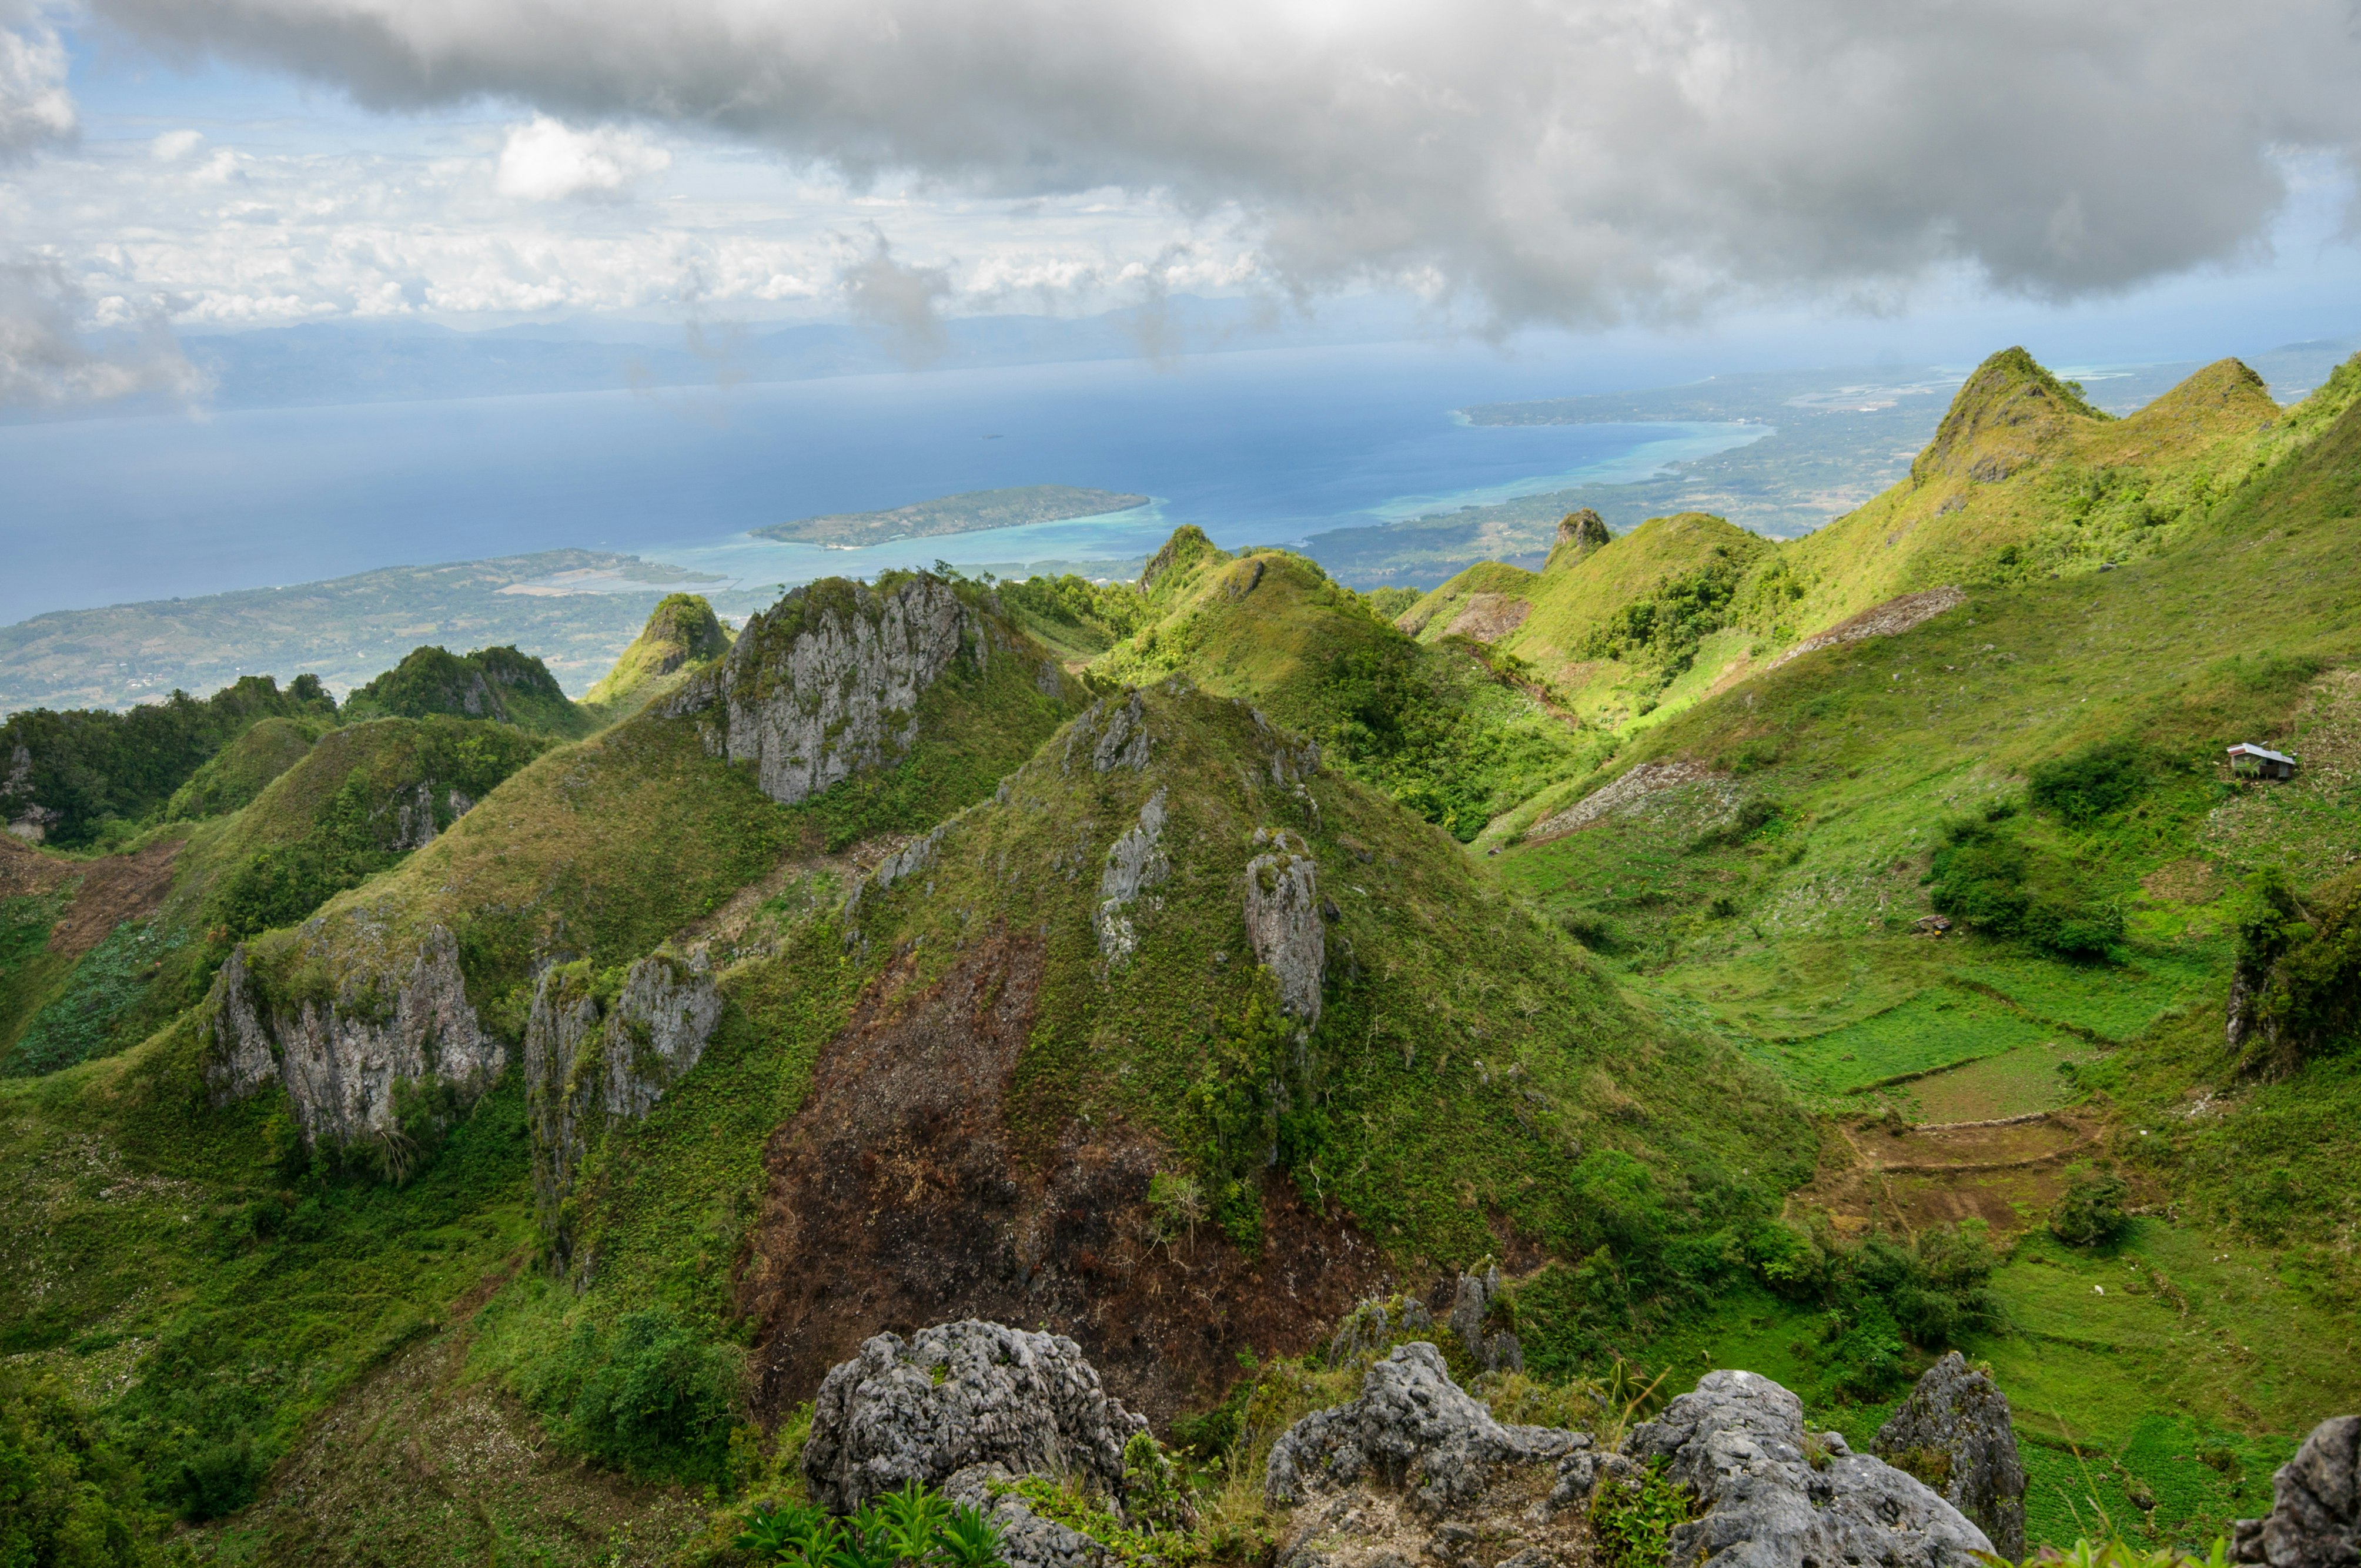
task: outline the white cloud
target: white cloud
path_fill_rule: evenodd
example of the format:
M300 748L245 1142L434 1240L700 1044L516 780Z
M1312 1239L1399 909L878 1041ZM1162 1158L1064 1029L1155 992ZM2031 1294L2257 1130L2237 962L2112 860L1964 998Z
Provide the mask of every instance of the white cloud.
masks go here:
M1477 302L1504 322L1677 315L1750 298L1899 299L1925 279L1967 268L2004 291L2056 298L2089 295L2256 254L2283 198L2286 155L2361 153L2361 45L2347 0L2097 0L1895 5L1892 0L1404 0L1360 7L1240 0L899 0L887 27L871 0L761 5L740 0L577 0L556 27L540 0L409 5L386 0L90 0L96 12L159 44L280 66L388 109L500 96L577 120L671 121L834 167L853 181L903 172L972 197L1068 196L1107 187L1189 214L1237 213L1260 276L1298 291L1379 278ZM533 191L620 191L633 176L618 172L530 183Z
M545 115L511 129L498 160L494 187L502 194L529 201L546 202L577 198L613 200L622 197L635 182L664 171L671 165L671 153L624 130L604 126L579 132Z
M77 130L76 108L67 87L68 60L58 35L38 12L10 0L0 0L0 163L20 159L47 145L71 140Z
M176 162L194 150L204 139L203 133L192 129L177 129L158 135L150 144L151 156L159 162Z

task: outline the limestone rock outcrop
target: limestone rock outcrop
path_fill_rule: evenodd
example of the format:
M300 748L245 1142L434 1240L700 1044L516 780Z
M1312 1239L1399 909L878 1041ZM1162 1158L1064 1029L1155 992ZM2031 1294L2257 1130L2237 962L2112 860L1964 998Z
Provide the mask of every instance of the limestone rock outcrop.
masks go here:
M1986 1533L2001 1555L2015 1563L2026 1557L2025 1507L2026 1477L2018 1452L2007 1400L1988 1375L1971 1370L1956 1350L1941 1358L1921 1376L1908 1398L1879 1431L1873 1446L1879 1456L1924 1480Z
M964 657L982 671L992 655L993 627L946 582L920 574L884 592L837 578L806 587L752 618L716 672L690 682L661 705L665 715L697 717L709 750L752 765L759 788L781 804L796 804L860 772L897 762L917 740L917 707L921 696Z
M1498 1266L1488 1266L1482 1275L1462 1273L1458 1277L1449 1326L1477 1366L1484 1371L1523 1370L1524 1365L1521 1343L1512 1331L1486 1329L1486 1321L1502 1290Z
M1006 1488L1020 1477L1000 1464L991 1463L962 1467L944 1481L939 1490L954 1502L975 1508L1000 1531L1000 1556L1006 1568L1095 1568L1110 1560L1106 1548L1094 1539L1059 1521L1038 1517L1023 1498Z
M958 1477L961 1490L973 1492L994 1465L1005 1475L1071 1475L1109 1497L1123 1494L1125 1445L1148 1424L1104 1392L1095 1371L1071 1339L971 1320L922 1329L908 1341L888 1332L869 1339L857 1357L830 1370L819 1390L801 1464L813 1499L834 1512L849 1512L912 1479L941 1488ZM1066 1563L1079 1548L1049 1531L1044 1534L1042 1561Z
M1818 1434L1807 1449L1800 1399L1774 1382L1749 1372L1719 1370L1706 1374L1694 1391L1675 1398L1658 1418L1632 1431L1622 1457L1642 1464L1662 1459L1667 1479L1692 1490L1697 1515L1673 1530L1668 1568L1803 1568L1803 1564L1877 1563L1885 1568L1974 1568L1993 1543L1949 1503L1917 1479L1873 1457L1852 1454L1840 1434Z
M1277 1548L1279 1568L1404 1568L1411 1563L1436 1563L1446 1568L1574 1568L1588 1563L1587 1510L1563 1505L1587 1496L1594 1456L1588 1433L1503 1424L1450 1380L1433 1344L1416 1342L1398 1346L1365 1376L1361 1395L1349 1405L1303 1418L1275 1444L1266 1474L1266 1500L1290 1509ZM1568 1465L1580 1468L1583 1486L1569 1493L1561 1480ZM1379 1316L1366 1303L1354 1316L1373 1331ZM1398 1325L1410 1318L1405 1302L1381 1315Z
M544 971L536 986L523 1047L528 1121L533 1137L536 1200L545 1227L555 1235L557 1212L598 1132L609 1120L642 1120L670 1087L696 1067L721 1014L722 1000L702 954L657 953L633 962L612 1000L602 1007L588 965L556 966Z
M1359 1397L1347 1405L1311 1414L1290 1427L1273 1446L1266 1469L1265 1497L1275 1506L1294 1507L1323 1492L1354 1485L1366 1477L1407 1495L1407 1506L1415 1516L1441 1517L1468 1504L1487 1487L1496 1465L1548 1464L1591 1446L1589 1435L1542 1427L1505 1425L1452 1381L1434 1345L1422 1342L1400 1345L1367 1373Z
M2342 1416L2321 1422L2307 1438L2293 1459L2273 1475L2274 1506L2265 1519L2238 1521L2233 1528L2230 1559L2240 1563L2268 1564L2269 1568L2352 1568L2361 1562L2361 1416Z
M280 1000L269 997L253 974L244 944L237 946L216 976L200 1023L207 1083L216 1104L249 1097L274 1080L284 1084L306 1138L348 1143L388 1135L397 1124L396 1090L433 1079L470 1101L497 1080L508 1061L504 1045L483 1029L466 992L456 941L446 927L432 927L403 968L398 959L354 962L326 994Z
M1099 886L1099 905L1094 919L1100 954L1114 960L1128 958L1137 943L1130 911L1145 899L1150 908L1158 903L1152 891L1169 877L1171 866L1160 844L1167 819L1167 789L1158 788L1144 805L1137 824L1121 834L1108 850Z
M1060 765L1067 772L1084 760L1097 773L1105 773L1120 767L1145 772L1150 762L1152 745L1140 693L1133 688L1120 700L1101 700L1083 711L1069 729Z
M1316 864L1301 839L1284 830L1257 829L1253 845L1259 852L1247 864L1244 913L1249 939L1257 962L1269 970L1277 980L1282 1009L1310 1026L1316 1025L1322 1008L1325 958L1325 934L1321 912Z

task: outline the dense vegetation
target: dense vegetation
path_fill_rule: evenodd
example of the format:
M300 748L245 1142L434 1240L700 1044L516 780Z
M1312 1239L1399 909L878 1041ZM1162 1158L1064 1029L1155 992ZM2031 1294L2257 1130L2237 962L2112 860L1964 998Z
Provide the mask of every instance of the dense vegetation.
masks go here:
M266 718L334 719L336 706L313 676L300 675L282 692L270 675L247 676L204 700L176 691L163 701L127 711L36 709L13 715L0 728L0 816L13 822L28 818L42 828L45 840L68 849L91 845L113 823L133 823L163 806L224 745Z

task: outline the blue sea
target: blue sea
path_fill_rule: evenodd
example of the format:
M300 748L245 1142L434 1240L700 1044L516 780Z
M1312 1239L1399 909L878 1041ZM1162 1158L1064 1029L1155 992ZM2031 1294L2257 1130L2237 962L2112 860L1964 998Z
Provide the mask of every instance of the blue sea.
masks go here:
M1472 403L1554 396L1631 384L1631 368L1571 359L1509 359L1477 345L1381 345L1204 355L1166 363L1100 361L637 393L578 393L0 426L0 624L54 610L315 580L386 565L475 559L566 546L613 549L685 566L745 590L945 558L956 565L1137 557L1182 523L1199 524L1221 544L1299 543L1322 532L1598 481L1636 480L1668 462L1723 450L1769 433L1763 425L1637 424L1471 427L1455 411ZM962 491L1040 482L1151 495L1155 505L1113 516L843 551L751 540L748 530L808 515L888 508Z

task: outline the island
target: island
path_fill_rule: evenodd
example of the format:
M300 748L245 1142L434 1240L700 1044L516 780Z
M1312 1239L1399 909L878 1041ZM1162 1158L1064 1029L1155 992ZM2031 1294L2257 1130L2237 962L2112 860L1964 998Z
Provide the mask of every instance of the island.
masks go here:
M811 517L753 530L756 537L848 548L885 543L895 540L980 532L1126 511L1148 505L1152 498L1059 485L1038 485L962 493L886 510Z

